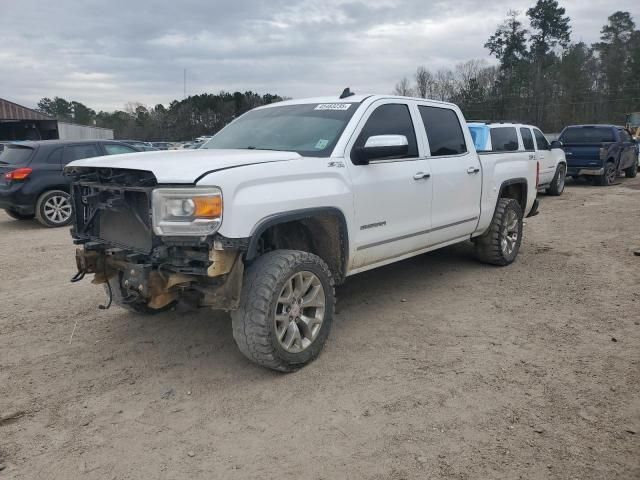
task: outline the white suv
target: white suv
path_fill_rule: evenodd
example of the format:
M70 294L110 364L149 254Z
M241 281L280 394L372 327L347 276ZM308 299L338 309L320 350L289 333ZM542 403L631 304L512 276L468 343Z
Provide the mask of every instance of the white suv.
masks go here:
M560 143L556 141L549 143L543 133L536 126L514 123L490 123L470 122L468 125L478 153L497 152L509 152L522 151L531 152L531 158L538 162L538 189L555 196L561 195L564 189L567 169L567 162Z

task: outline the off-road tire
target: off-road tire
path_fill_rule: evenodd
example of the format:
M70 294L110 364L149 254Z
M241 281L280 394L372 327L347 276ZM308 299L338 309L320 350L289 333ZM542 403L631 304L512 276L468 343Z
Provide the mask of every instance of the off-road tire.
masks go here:
M154 309L139 301L128 301L130 300L126 294L126 292L121 286L122 273L118 273L118 274L109 278L108 283L103 284L104 289L107 296L111 294L111 298L113 303L132 312L140 314L151 315L162 313L170 309L174 306L175 302L173 302L164 307L158 309ZM109 293L110 288L111 293Z
M36 216L33 214L22 214L13 210L6 209L5 212L7 215L16 220L30 220L34 218Z
M294 371L314 360L319 355L329 334L333 318L335 304L334 281L327 264L319 257L310 253L294 250L275 250L258 257L245 271L239 309L231 313L234 338L241 352L250 360L266 368L284 372ZM319 279L324 291L325 298L324 315L320 330L311 344L299 353L290 353L283 348L276 337L276 329L274 317L279 296L285 284L296 272L311 272Z
M64 197L70 200L70 196L68 193L61 190L50 190L41 194L36 203L35 217L38 222L44 226L52 228L67 226L72 222L73 216L73 211L65 221L57 222L52 221L47 215L45 211L45 205L50 198L55 197Z
M555 174L549 187L547 188L546 193L551 196L559 196L563 193L565 185L566 177L566 166L563 164L558 164Z
M638 170L638 163L634 161L634 164L626 169L624 170L626 179L627 178L634 178L637 176Z
M523 225L523 211L519 204L516 200L508 198L499 198L491 223L487 231L475 240L475 252L477 259L484 263L500 266L505 266L511 264L517 256L522 239ZM507 219L510 210L516 213L518 229L519 234L516 241L514 250L509 254L505 253L502 247L502 242Z
M610 161L605 164L604 171L603 175L593 178L594 185L603 186L608 186L612 185L615 181L616 176L615 171L615 166L613 162Z

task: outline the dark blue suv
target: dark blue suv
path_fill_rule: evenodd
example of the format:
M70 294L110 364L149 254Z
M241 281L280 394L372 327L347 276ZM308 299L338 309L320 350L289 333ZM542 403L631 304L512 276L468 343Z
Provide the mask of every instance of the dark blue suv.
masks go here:
M50 140L46 141L30 141L7 144L0 154L0 209L4 209L8 215L15 219L24 220L35 218L42 224L49 227L67 226L72 220L72 204L69 191L70 179L63 174L64 166L74 160L106 155L139 152L136 148L117 141L103 140L85 140L71 141Z
M568 167L567 176L575 177L591 178L596 185L611 185L619 174L624 172L626 177L634 178L637 174L638 168L638 145L629 132L623 127L611 125L577 125L566 127L561 133L559 139L565 152Z

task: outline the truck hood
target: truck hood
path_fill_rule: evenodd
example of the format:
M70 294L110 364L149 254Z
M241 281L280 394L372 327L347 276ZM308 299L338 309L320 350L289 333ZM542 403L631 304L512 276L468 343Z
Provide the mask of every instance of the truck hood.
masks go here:
M107 156L77 160L68 164L66 168L83 167L128 169L149 171L154 174L159 184L166 183L193 183L204 174L218 170L262 163L297 160L302 158L298 153L285 151L214 149L200 149L196 150L181 150L133 153Z

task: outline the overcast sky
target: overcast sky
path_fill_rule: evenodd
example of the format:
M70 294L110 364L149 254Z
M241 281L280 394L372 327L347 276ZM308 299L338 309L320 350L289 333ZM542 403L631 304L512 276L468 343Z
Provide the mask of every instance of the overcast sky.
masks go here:
M183 69L187 68L187 93L245 90L296 97L339 94L346 85L359 93L390 93L399 78L412 75L419 64L434 70L473 58L489 58L483 45L510 8L525 11L535 0L451 1L413 0L298 0L178 0L174 1L110 0L0 0L0 97L33 107L40 98L57 96L82 102L95 109L113 110L135 100L151 106L183 97ZM571 19L573 41L595 42L606 19L616 9L639 13L637 0L560 0Z

